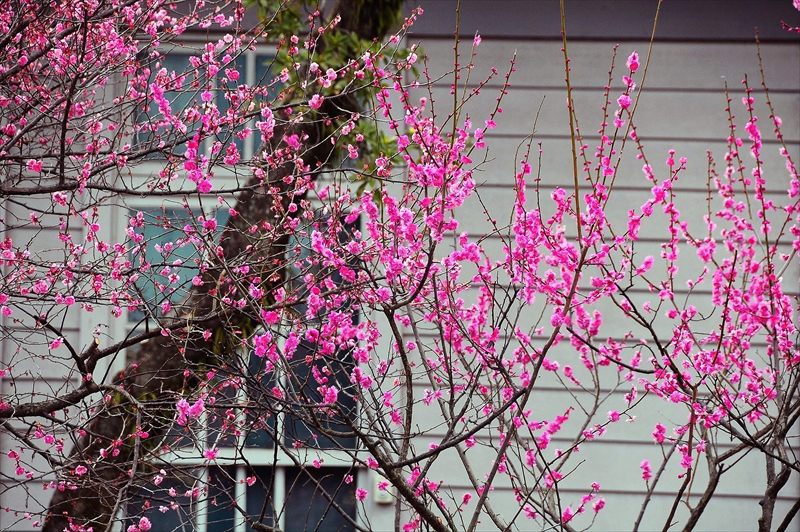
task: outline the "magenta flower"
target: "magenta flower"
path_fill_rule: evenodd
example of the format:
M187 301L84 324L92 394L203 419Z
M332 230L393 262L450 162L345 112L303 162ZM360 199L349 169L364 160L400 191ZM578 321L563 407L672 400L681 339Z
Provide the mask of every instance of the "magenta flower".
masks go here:
M634 52L627 58L627 65L631 72L636 72L639 67L639 58L638 53Z
M309 106L313 109L319 109L323 103L324 99L323 97L317 94L316 94L310 99L309 104Z
M219 448L213 448L215 449L211 449L204 451L203 455L207 460L212 461L216 460L216 458L219 452Z
M642 476L643 480L648 481L651 477L652 479L652 472L650 464L648 460L643 460L640 465L640 467L642 470Z

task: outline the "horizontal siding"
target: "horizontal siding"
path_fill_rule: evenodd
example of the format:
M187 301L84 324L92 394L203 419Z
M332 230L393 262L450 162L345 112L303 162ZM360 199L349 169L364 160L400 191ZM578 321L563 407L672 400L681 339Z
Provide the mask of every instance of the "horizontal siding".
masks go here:
M723 172L728 128L723 82L728 79L740 137L746 122L740 81L746 73L754 89L761 84L754 44L724 44L656 43L635 121L649 161L661 181L669 175L665 162L670 148L690 160L675 186L676 202L694 237L707 236L708 159L705 150L711 150L719 173ZM535 172L541 167L542 212L552 213L550 194L557 185L573 191L568 116L564 103L563 60L558 42L483 38L469 82L476 83L494 66L502 71L515 51L517 64L509 92L502 100L503 113L496 116L497 129L487 132L487 151L474 150L471 159L483 162L475 174L478 194L454 214L460 223L457 233L468 232L474 240L492 230L489 218L505 229L514 199L514 173L539 111L530 160ZM662 455L651 434L657 421L671 428L686 422L687 409L650 395L633 412L637 421L609 424L605 435L582 445L570 463L579 467L564 482L562 500L575 508L592 481L598 481L607 503L594 524L597 530L624 530L632 528L646 490L639 465L646 458L656 470ZM754 452L724 475L715 498L697 529L705 530L754 530L766 481L763 460ZM612 47L610 43L574 42L569 46L576 108L592 166L603 102L602 87L607 83ZM762 45L766 77L777 114L782 118L784 139L795 161L800 160L800 49L796 45ZM638 210L652 195L634 147L629 141L606 213L618 235L627 229L627 210ZM789 179L772 132L763 95L755 95L764 140L764 173L768 181L768 198L785 203ZM535 419L550 420L575 401L553 374L545 371L527 406ZM661 529L681 483L679 461L674 458L651 502L641 530ZM664 277L660 243L668 233L667 219L658 207L651 218L643 221L635 248L639 261L648 254L657 257L651 276L656 280ZM609 300L595 304L605 317L598 337L619 339L630 330L636 339L648 334L625 319ZM471 489L456 454L450 453L439 459L429 475L459 493ZM445 435L437 405L414 407L420 428L431 430L413 441L420 452ZM496 459L497 438L481 432L478 445L467 453L480 481ZM697 278L703 267L694 250L682 244L675 287L682 305L687 280ZM425 41L424 45L432 78L448 70L452 63L452 40ZM500 77L464 107L476 125L481 126L495 104ZM611 113L621 92L625 58L633 49L645 55L647 42L627 42L620 47L611 94ZM519 508L506 477L500 477L491 498L494 510L507 517ZM591 385L590 377L568 342L553 348L550 358L573 367L578 378ZM630 383L623 381L598 409L592 423L606 423L608 410L623 410ZM577 410L545 452L551 458L556 448L568 446L579 431L584 415ZM699 285L690 301L713 318L697 327L704 330L717 326L718 317L708 299L710 285ZM450 76L443 77L433 92L438 117L446 116L452 101L449 91ZM800 493L796 478L782 493L777 513L781 518ZM504 229L481 242L493 259L502 257ZM621 378L614 367L601 369L601 389L607 394ZM701 459L691 493L692 501L703 491L707 475L705 462ZM541 300L519 318L525 329L537 321L545 303ZM637 303L659 299L640 282L629 292ZM671 337L670 321L663 319L663 308L656 326L661 339ZM800 269L795 258L784 273L784 279L798 279ZM430 384L424 379L415 383L415 397L421 398ZM454 296L473 302L477 292L474 286ZM528 184L528 208L536 207L535 186ZM424 340L434 342L437 333L430 326L421 332ZM592 515L582 515L576 523L578 530L589 524ZM589 393L577 396L588 409L594 403ZM682 503L675 518L683 524L688 515ZM744 164L753 166L746 144L741 150ZM460 280L468 283L474 271L466 266ZM727 438L719 434L720 449L731 448ZM754 343L753 356L757 358L766 345ZM448 238L440 245L442 254L454 244ZM461 63L468 59L469 43L464 42ZM710 211L720 210L721 203L714 197ZM784 220L786 215L772 214L773 224ZM800 290L790 283L784 288L792 293ZM633 356L633 349L624 352L624 361ZM519 530L537 529L520 522ZM550 324L546 308L542 325ZM537 142L542 141L543 153L539 156ZM575 234L568 220L567 234ZM590 185L581 181L583 192Z
M661 4L658 29L656 37L661 40L726 40L753 41L755 27L759 28L762 39L779 39L791 41L793 35L781 30L780 21L784 20L791 25L800 25L800 17L789 2L774 0L754 2L747 0L673 0ZM468 38L478 31L484 35L502 38L560 38L560 12L558 0L421 0L409 3L409 7L421 5L426 11L413 27L414 32L432 36L451 36L456 25L456 6L461 4L460 34ZM658 2L654 0L566 0L567 36L576 39L604 39L618 42L622 39L649 39Z
M752 88L759 88L761 80L755 43L654 43L645 85L646 90L707 91L720 92L727 80L733 95L741 90L740 82L746 74ZM475 64L471 79L477 80L488 74L492 66L504 74L516 52L516 69L510 80L513 87L550 89L564 87L563 54L560 41L497 40L485 38L476 49ZM606 85L615 43L575 42L568 44L571 70L570 77L574 87L583 90L596 91ZM800 75L800 51L795 43L769 44L760 46L768 88L773 90L797 92ZM628 74L625 63L629 54L635 51L640 55L641 67L634 78L640 82L650 42L643 40L621 43L618 49L612 86L622 88L622 74ZM423 50L437 69L432 74L440 74L452 68L453 40L446 39L425 39L421 42ZM463 41L460 48L462 65L469 59L471 42ZM453 76L448 76L441 81L448 82Z
M646 88L642 93L634 119L638 134L644 141L652 136L661 140L671 139L678 143L682 140L709 139L725 139L729 135L726 98L723 92L699 92L667 91L649 94ZM537 113L536 132L542 135L569 135L569 119L564 96L565 90L560 88L547 89L527 88L511 89L500 104L504 112L495 116L498 132L523 136L531 133ZM587 139L589 146L593 148L592 138L598 138L596 131L603 120L604 95L601 89L596 92L574 91L573 96L580 126ZM794 117L800 116L800 104L797 93L778 93L770 95L772 103L783 122L782 132L787 141L796 142L800 139L800 126ZM488 119L495 106L499 89L483 88L480 95L463 106L464 117L469 114L477 124L482 126L483 120ZM432 95L437 112L442 119L453 108L449 85L434 88ZM755 114L761 117L760 127L765 138L771 137L772 128L768 120L769 112L762 98L756 95ZM742 129L747 121L741 99L742 93L733 92L733 113L739 117L739 134L747 138ZM616 100L623 91L619 84L610 93L611 104L609 109L611 116L617 108ZM613 126L608 132L613 135ZM638 93L633 93L634 100Z
M685 157L687 161L686 168L680 175L674 186L676 193L688 190L708 191L708 151L713 158L716 171L721 177L726 167L725 156L728 150L725 140L728 131L720 131L711 139L642 139L645 154L656 178L661 182L669 176L666 161L670 150L676 150L676 158ZM486 135L487 150L474 150L471 156L476 163L485 161L474 174L476 182L483 185L513 187L518 166L515 161L521 160L530 141L525 134L507 134L499 128ZM571 161L571 146L567 135L547 136L537 129L528 161L533 168L533 174L528 178L529 188L528 196L533 197L533 180L541 167L541 186L549 192L556 186L572 188L571 166L564 168L564 161ZM781 145L767 137L768 132L764 132L765 139L763 172L767 181L767 189L785 195L790 181L785 159L779 153ZM625 146L626 153L615 174L614 185L617 189L647 188L652 186L642 169L644 162L634 156L635 147L628 141ZM582 122L586 132L587 155L589 159L592 179L596 179L597 174L594 153L599 142L595 127L589 128ZM754 161L745 144L740 156L746 167L745 175L749 175ZM787 141L787 148L794 161L800 160L800 141ZM588 188L582 159L579 168L582 188ZM715 187L711 182L712 192L716 198ZM542 145L542 154L538 153L540 141Z

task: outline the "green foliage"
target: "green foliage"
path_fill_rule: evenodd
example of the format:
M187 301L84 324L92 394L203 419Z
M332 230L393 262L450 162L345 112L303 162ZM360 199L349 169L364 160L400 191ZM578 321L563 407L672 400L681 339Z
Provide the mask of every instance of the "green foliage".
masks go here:
M317 110L305 109L306 119L320 123L323 141L335 140L337 148L328 162L328 169L340 169L350 181L360 181L357 190L358 195L379 187L380 183L372 174L375 159L396 149L394 143L386 133L386 126L375 119L367 119L381 85L377 83L369 70L364 70L363 80L352 76L359 67L357 61L368 52L374 62L385 66L405 60L411 52L397 44L385 45L380 41L393 29L398 29L402 18L402 0L344 0L336 4L330 13L319 13L315 2L307 0L250 0L258 8L261 19L269 28L268 40L278 45L273 67L286 81L280 105L295 104L303 107L316 93L334 104ZM323 73L333 68L338 78L327 86L317 83L314 71ZM357 115L361 116L346 135L342 130ZM351 160L348 145L357 149L358 157ZM413 66L409 69L415 77L418 73Z

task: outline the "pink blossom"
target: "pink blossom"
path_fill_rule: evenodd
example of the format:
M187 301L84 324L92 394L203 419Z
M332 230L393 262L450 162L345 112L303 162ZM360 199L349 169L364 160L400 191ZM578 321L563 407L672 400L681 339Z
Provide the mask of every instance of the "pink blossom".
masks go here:
M203 222L203 226L206 231L213 231L217 229L217 220L214 218L209 218Z
M201 398L191 405L184 399L180 399L176 404L176 408L178 411L178 416L177 423L180 425L186 425L189 418L198 418L204 411L204 400Z
M559 472L554 470L545 474L545 486L550 489L555 483L563 478L563 475Z
M62 206L66 206L67 202L67 197L66 193L59 191L53 193L53 200L57 203Z
M681 467L684 469L691 469L693 461L693 458L691 454L691 450L689 449L688 445L683 445L678 447L679 451L680 451L682 456L681 463Z
M648 481L651 477L652 479L652 473L650 464L648 460L643 460L640 465L640 467L643 471L642 476L643 480Z
M368 491L360 487L356 489L356 497L358 501L363 501L367 498L368 494Z
M85 475L88 471L88 470L84 465L80 465L75 468L75 475L80 476Z
M320 96L319 94L315 94L309 101L309 106L313 109L319 109L324 101L324 97Z
M618 99L617 101L619 105L622 109L627 109L629 108L631 104L631 100L630 96L626 94L622 94Z
M652 434L656 443L663 443L665 440L665 435L666 429L661 423L657 423L654 431Z
M627 60L627 66L631 72L636 72L639 67L639 58L638 53L634 52L630 54Z
M204 451L203 455L207 460L212 461L216 460L219 450L218 448L213 448L215 449L211 449Z
M335 386L330 386L320 392L323 393L323 403L328 405L336 403L338 399L338 390Z
M148 518L144 516L140 518L138 525L139 529L143 532L146 532L151 529L152 525Z

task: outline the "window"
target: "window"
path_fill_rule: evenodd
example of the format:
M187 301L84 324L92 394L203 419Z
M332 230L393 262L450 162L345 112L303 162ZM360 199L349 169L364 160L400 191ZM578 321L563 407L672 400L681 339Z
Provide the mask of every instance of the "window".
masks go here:
M199 264L202 260L197 246L190 237L200 238L204 240L217 241L229 217L228 211L224 209L201 209L199 205L193 209L173 203L165 203L163 207L129 212L131 219L139 222L133 231L141 238L139 250L133 250L133 267L138 268L146 265L136 283L139 299L147 310L140 307L135 310L128 310L128 322L137 323L148 317L162 316L166 309L165 303L173 304L185 298L191 287L191 280L199 272ZM217 229L210 230L198 225L198 221L213 218Z
M184 48L179 51L174 51L151 63L150 85L159 80L158 86L167 88L163 95L166 107L152 101L147 109L137 109L136 120L139 129L135 143L141 148L154 150L150 158L160 158L173 153L179 155L185 152L185 138L191 138L191 132L201 127L199 116L187 116L182 110L203 106L205 91L210 92L221 116L225 115L234 102L242 113L249 102L238 99L237 88L240 84L267 89L254 97L255 103L263 103L277 99L280 87L271 78L271 69L274 57L265 51L244 51L222 63L222 67L213 77L209 77L203 64L197 66L194 58L202 55L203 51ZM254 131L256 118L252 118L234 130L226 130L209 139L208 143L219 142L226 146L233 141L242 159L250 159L258 148L256 135L250 135L244 138L240 135L246 127ZM186 131L179 133L167 117L175 112L186 126ZM153 92L152 86L148 86L145 90Z
M319 357L317 346L304 340L297 348L290 370L269 368L265 360L252 353L239 353L229 367L209 368L215 374L203 392L216 401L207 403L201 417L186 426L175 424L166 438L165 449L153 463L141 465L150 469L147 480L158 479L160 483L148 482L130 499L125 509L127 526L146 516L152 524L151 531L250 532L255 522L287 532L317 530L321 532L355 530L357 470L353 465L356 438L319 436L272 393L276 387L301 393L312 402L322 401L313 374L324 371L341 391L353 386L348 380L354 364L349 352ZM179 199L129 198L129 217L135 220L132 237L140 247L132 256L134 269L147 264L136 284L138 302L129 306L122 334L157 326L155 321L189 293L195 275L205 260L195 238L217 243L229 217L228 206L219 206L216 193ZM266 50L245 51L222 64L218 72L209 78L193 58L203 52L188 48L177 49L153 65L151 76L168 76L174 81L163 95L170 109L153 104L136 115L141 128L136 141L142 149L156 148L142 171L160 172L166 164L155 159L184 153L186 143L175 136L175 128L164 119L172 112L201 105L210 97L223 117L234 104L245 109L248 102L237 99L237 85L262 86L269 84L272 58ZM235 186L237 168L222 162L227 151L236 148L240 162L247 162L256 152L260 138L254 118L232 130L224 129L198 147L198 153L221 154L215 163L215 184L224 179ZM357 415L357 404L350 394L339 394L346 418ZM253 98L257 104L277 99L279 87L273 86ZM319 423L335 430L346 430L345 419L321 417ZM254 404L266 405L266 415L254 415ZM189 132L201 124L188 117L184 120ZM296 249L308 250L307 242L294 242ZM239 135L247 126L256 132L248 136ZM127 351L129 363L135 356L135 347ZM215 229L201 227L212 218ZM208 450L217 453L213 459L204 456ZM285 331L275 330L276 336L285 335Z
M205 532L260 532L254 522L288 532L312 530L326 532L355 530L351 520L357 519L356 488L358 473L352 458L358 444L353 437L321 437L273 394L276 387L301 393L312 405L323 401L312 373L325 372L340 391L354 386L349 380L354 363L348 351L322 357L315 343L303 340L298 346L288 369L273 368L266 358L242 352L227 373L225 367L218 368L206 391L215 400L197 421L186 426L175 425L166 442L170 450L157 458L162 462L151 464L153 477L163 477L158 485L147 484L127 503L127 527L146 515L152 524L152 532L192 531ZM135 233L141 236L141 256L152 268L137 286L147 309L128 312L128 328L134 328L150 317L158 317L165 304L185 297L201 260L197 247L185 241L186 225L196 224L200 209L169 204L130 213L143 221ZM338 396L345 417L357 416L357 403L347 392ZM218 240L229 214L223 208L215 214L217 229L204 237ZM345 420L320 415L319 423L334 430L347 431ZM306 258L309 243L295 241L288 247L299 251L298 258ZM344 243L355 226L351 223L340 237ZM218 452L214 460L202 458L207 450ZM337 274L330 272L332 283L342 283ZM278 336L286 334L277 327L271 332ZM257 416L251 405L260 405ZM292 289L303 292L302 283ZM295 310L304 313L302 303Z
M351 468L331 467L317 469L293 467L240 466L236 467L214 467L173 470L173 478L166 479L153 489L143 489L128 503L126 527L137 522L144 515L152 524L151 532L167 532L197 530L212 532L259 532L257 523L287 532L346 532L356 529L341 513L347 514L353 519L356 510L355 483L345 484L345 477L352 474Z

